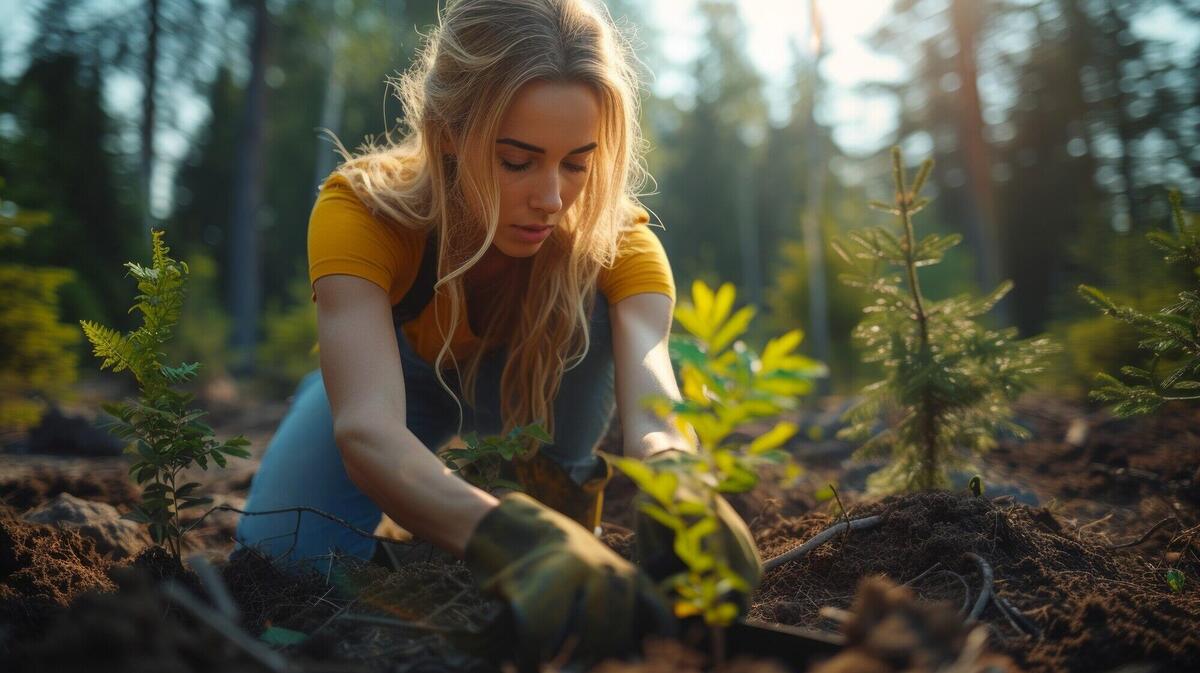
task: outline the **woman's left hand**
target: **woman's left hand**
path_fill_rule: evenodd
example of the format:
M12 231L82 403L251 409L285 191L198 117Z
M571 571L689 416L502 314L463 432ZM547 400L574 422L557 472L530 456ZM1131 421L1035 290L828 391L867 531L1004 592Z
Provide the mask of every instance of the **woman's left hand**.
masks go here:
M750 530L743 519L723 497L716 495L716 508L718 529L714 534L716 539L710 551L718 555L718 560L744 579L750 589L746 593L738 592L733 601L739 606L739 615L744 615L749 609L750 596L762 579L762 561ZM670 576L686 570L687 566L674 552L675 532L643 512L640 506L643 502L649 502L649 496L639 492L634 501L636 537L636 562L646 573L659 582ZM643 461L652 467L657 462L675 459L682 451L673 449L652 454Z

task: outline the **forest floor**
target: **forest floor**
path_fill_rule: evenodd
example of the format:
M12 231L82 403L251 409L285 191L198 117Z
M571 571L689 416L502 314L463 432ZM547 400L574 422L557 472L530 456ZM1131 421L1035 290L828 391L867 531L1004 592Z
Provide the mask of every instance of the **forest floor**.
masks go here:
M879 499L864 498L861 487L869 467L850 460L850 447L834 440L796 442L792 449L808 473L799 485L784 492L765 479L754 491L730 499L753 529L763 559L775 557L843 520L836 507L813 496L825 483L835 483L849 519L881 515L876 527L840 534L800 559L768 570L753 600L750 618L829 633L844 631L855 655L823 664L822 671L938 670L978 645L962 622L984 585L979 559L987 563L999 601L981 602L987 654L954 670L1095 671L1200 671L1200 407L1170 406L1153 418L1118 420L1081 404L1035 393L1019 402L1017 420L1032 433L1029 439L1006 438L982 460L985 496L975 497L965 491L963 474L950 491ZM25 522L20 515L62 492L127 510L138 498L124 458L22 453L12 447L0 456L0 670L210 671L495 671L500 640L473 635L494 621L499 606L475 592L465 568L422 542L396 544L399 569L332 556L324 573L288 574L254 553L229 561L237 515L218 511L191 533L185 555L201 553L216 570L233 604L177 596L179 587L191 587L195 597L212 595L213 580L173 570L161 549L150 548L133 558L113 562L74 530ZM287 405L242 403L209 406L220 439L241 433L251 440L255 458L192 475L218 503L241 507L260 456ZM629 505L632 483L618 476L606 491L604 540L627 557L633 547ZM704 671L703 657L672 643L657 643L641 666L606 665L607 671ZM781 652L731 650L743 656L784 658L782 670L762 662L726 664L722 671L814 670ZM796 419L803 427L829 419L845 401L829 398ZM888 593L861 583L878 575L908 588ZM1164 577L1174 567L1187 579L1182 592L1173 592ZM616 449L619 435L614 429L601 448Z

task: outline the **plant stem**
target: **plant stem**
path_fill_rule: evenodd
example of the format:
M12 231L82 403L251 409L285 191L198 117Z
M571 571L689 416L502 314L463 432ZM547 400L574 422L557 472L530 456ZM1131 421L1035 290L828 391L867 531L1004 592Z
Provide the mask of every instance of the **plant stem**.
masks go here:
M893 171L897 191L896 198L897 208L904 231L904 243L905 265L919 329L920 341L918 356L923 361L930 356L928 321L914 261L915 238L910 209L917 196L915 191L910 194L907 189L901 152L898 147L892 149ZM932 490L936 483L936 438L934 402L930 398L927 386L922 388L919 420L922 439L922 456L918 469L918 487L922 490ZM926 174L928 169L923 169L921 174Z

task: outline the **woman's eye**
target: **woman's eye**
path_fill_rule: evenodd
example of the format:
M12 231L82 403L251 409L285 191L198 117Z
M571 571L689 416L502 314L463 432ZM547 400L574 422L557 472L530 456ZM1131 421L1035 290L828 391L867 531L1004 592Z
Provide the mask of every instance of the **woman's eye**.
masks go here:
M569 171L576 173L582 173L587 171L587 166L568 163L564 163L564 167Z
M502 159L500 159L502 166L507 170L511 172L521 172L528 169L532 164L532 162L526 162L522 164L515 164Z

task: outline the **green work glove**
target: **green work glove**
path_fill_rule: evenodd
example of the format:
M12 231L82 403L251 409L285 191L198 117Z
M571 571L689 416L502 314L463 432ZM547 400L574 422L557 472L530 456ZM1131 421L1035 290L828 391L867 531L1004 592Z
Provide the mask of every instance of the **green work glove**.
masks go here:
M714 552L718 555L718 560L746 580L751 592L759 585L762 575L762 561L750 530L744 521L723 497L716 496L718 527ZM640 506L643 502L653 502L649 495L639 492L634 501L636 539L635 554L638 565L649 575L659 582L673 575L685 571L687 567L674 551L674 531L643 512ZM675 449L655 453L643 461L648 465L677 459L682 452ZM750 593L736 592L736 603L739 608L739 615L745 615L749 611Z
M524 666L550 660L569 646L571 662L587 663L638 653L643 636L654 634L673 635L676 624L669 607L652 580L597 539L591 531L522 493L509 493L481 520L466 547L465 560L481 590L497 593L509 605L516 630L518 663Z

